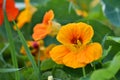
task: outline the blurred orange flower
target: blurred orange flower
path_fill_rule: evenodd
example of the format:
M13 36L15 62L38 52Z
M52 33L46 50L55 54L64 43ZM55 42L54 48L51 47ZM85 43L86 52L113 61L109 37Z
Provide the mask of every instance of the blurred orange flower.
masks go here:
M61 43L63 44L61 45L59 45L55 47L50 51L50 55L53 60L57 63L59 64L63 64L69 67L76 68L84 67L85 66L89 63L91 63L91 62L100 58L102 54L102 48L100 44L96 42L92 43L90 42L92 37L93 37L94 32L91 26L87 24L81 22L79 23L71 23L66 25L62 27L58 33L57 38L57 40Z
M6 0L6 10L7 16L9 21L15 20L19 12L18 8L15 7L15 4L14 0ZM3 0L0 0L0 25L2 25L4 19L3 6Z
M75 9L76 14L80 16L87 17L88 15L88 14L85 10Z
M27 44L29 48L31 51L32 55L35 55L39 50L40 45L42 47L44 47L43 43L44 45L44 42L42 40L40 41L35 42L37 41L27 41ZM26 55L26 53L24 47L22 45L20 52L25 55Z
M56 45L52 44L47 47L44 46L44 41L42 40L38 41L27 41L28 46L30 50L36 61L41 60L42 61L48 58L50 58L49 53L49 51ZM24 55L26 55L26 52L23 46L22 45L20 52Z
M32 36L34 40L38 40L42 39L48 34L52 31L52 19L54 18L54 14L52 10L49 10L49 11L45 13L42 23L35 25L34 29L33 30L33 35Z
M29 23L30 22L33 15L37 10L38 9L30 4L30 0L24 0L26 7L18 16L17 21L17 25L19 29L21 29L25 23ZM14 28L15 29L16 29L15 25Z
M40 58L37 54L36 57L35 56L36 60L40 59L42 61L51 57L50 56L49 54L52 48L56 46L55 44L50 44L49 46L45 47L45 49L44 50L40 52Z

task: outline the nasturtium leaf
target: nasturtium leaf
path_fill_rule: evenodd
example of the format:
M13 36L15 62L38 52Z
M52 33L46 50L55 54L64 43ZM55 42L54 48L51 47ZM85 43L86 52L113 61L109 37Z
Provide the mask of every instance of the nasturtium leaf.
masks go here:
M33 68L31 67L27 67L22 70L20 71L22 72L21 76L26 80L38 80L37 77L36 73L35 73Z
M110 80L112 74L111 73L111 72L106 69L99 69L101 70L97 70L94 72L93 73L90 79L91 80Z
M108 71L109 70L115 75L120 69L120 63L119 65L120 57L120 52L118 52L115 56L111 62L110 66L108 67Z
M112 45L111 49L108 54L110 54L106 56L103 60L103 62L109 61L109 60L113 59L113 58L116 54L117 53L120 51L120 43L116 42L112 40L106 40L104 45L104 49L108 49L110 45L111 47Z
M91 79L89 80L109 80L115 77L116 73L120 70L120 63L119 65L120 57L120 52L118 52L113 59L110 64L107 68L101 69L94 71L92 75L91 74Z
M108 62L102 63L102 67L106 68L110 65L111 61L106 61Z
M48 46L54 43L55 45L56 43L56 45L60 43L56 40L56 35L55 37L47 36L44 38L44 42L45 46Z
M103 59L107 56L112 48L112 46L109 46L108 49L104 49L103 53L102 58Z
M82 68L79 68L75 69L64 66L63 69L65 72L71 76L71 80L85 80L89 78L91 74L91 73L94 69L93 68L89 63L87 66L85 66L86 77L84 79L83 76ZM98 68L97 65L96 68ZM97 64L97 63L96 62L96 64Z
M44 72L43 72L41 76L42 80L47 80L48 78L48 76L52 76L52 71L46 71Z
M45 59L47 60L43 60L41 63L41 70L44 70L42 71L46 70L58 67L61 68L62 66L63 65L59 65L55 63L52 59Z
M91 73L87 74L84 78L84 76L79 79L80 80L90 80L90 77Z
M109 37L108 35L107 40L112 40L116 42L120 43L120 37L110 36Z
M61 69L56 69L53 73L54 79L59 80L71 80L71 77L66 73L64 73L66 72ZM74 80L75 80L75 79L74 78Z
M102 4L104 13L110 21L111 23L117 27L120 27L120 0L102 0Z
M104 21L105 19L105 17L102 10L102 6L99 4L93 8L89 10L88 17L86 18L91 19L95 19L100 21Z

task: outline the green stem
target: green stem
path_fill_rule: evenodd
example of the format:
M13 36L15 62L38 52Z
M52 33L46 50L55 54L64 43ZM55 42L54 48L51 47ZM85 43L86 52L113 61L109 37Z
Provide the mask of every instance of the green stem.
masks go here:
M6 12L4 10L4 16L5 26L8 38L8 40L10 44L10 48L12 60L14 68L18 68L18 65L16 56L16 52L13 38L12 37L12 33L10 27L10 25L7 18ZM16 71L15 74L15 80L20 80L20 75L18 71Z
M39 72L39 79L43 79L41 77L41 68L40 63L41 65L40 56L40 48L38 54L38 60L37 58L38 62Z
M86 77L85 67L82 67L83 77Z
M91 63L90 63L94 70L96 70L95 65Z
M30 49L29 49L25 39L21 32L18 28L18 27L15 22L14 20L13 22L16 27L17 32L19 37L21 41L23 46L24 46L26 53L28 57L31 62L36 75L37 75L38 80L40 80L39 75L39 69L34 59L34 58L31 53Z
M6 12L6 0L4 0L3 3L3 8L4 16L5 28L7 33L9 44L10 42L10 48L11 54L13 65L15 68L18 68L17 58L16 57L16 52L14 42L12 35L12 32L10 27L11 27L8 20ZM15 80L20 80L20 76L19 71L16 71L15 74Z

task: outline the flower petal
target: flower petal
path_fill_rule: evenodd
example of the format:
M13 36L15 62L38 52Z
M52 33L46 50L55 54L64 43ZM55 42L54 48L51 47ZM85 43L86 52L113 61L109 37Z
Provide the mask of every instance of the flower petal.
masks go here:
M100 44L98 43L92 43L90 44L83 49L81 49L77 51L72 51L64 56L63 60L63 64L64 64L69 67L76 68L84 67L85 66L89 63L91 63L91 62L100 58L102 54L102 48Z
M78 68L83 67L87 64L85 63L83 63L79 61L79 58L77 53L71 52L69 54L65 55L65 57L63 59L63 63L67 66L73 68Z
M0 27L2 25L3 21L3 7L2 9L3 4L3 0L0 0Z
M0 10L0 26L2 25L4 18L3 20L4 16L3 18L3 12L4 11Z
M89 25L81 22L79 23L71 23L66 25L61 28L57 36L57 40L61 42L63 44L74 44L73 41L74 40L80 40L83 44L87 44L91 39L94 33L92 27Z
M87 57L90 59L92 59L92 56L94 60L95 60L99 59L102 55L102 47L99 43L95 42L97 43L92 43L88 46L87 50L89 51L87 52L92 51L94 52L92 53L93 52L89 53L86 53ZM92 61L93 60L91 60L91 61Z
M1 5L3 2L3 0L0 0L0 5L3 6Z
M102 55L102 46L98 43L90 43L92 44L88 44L83 50L80 50L78 54L79 62L84 63L90 63L95 60L99 59Z
M55 47L50 51L50 55L53 60L57 63L59 64L63 64L63 58L67 53L68 55L69 51L66 47L62 45L59 45Z
M15 7L15 3L14 0L6 0L6 10L7 16L9 21L15 20L19 12L18 8ZM2 9L3 5L3 0L0 0L0 25L2 25L4 19L3 12L3 7Z
M37 24L34 28L32 37L33 37L34 40L39 40L44 38L47 34L51 32L51 29L49 25L41 24Z
M6 10L8 18L9 22L10 21L14 20L17 16L19 12L18 8L15 7L15 3L14 0L6 0Z
M50 25L53 18L54 18L54 14L52 10L49 10L49 11L45 13L43 20L43 22L41 23L48 24L50 23Z

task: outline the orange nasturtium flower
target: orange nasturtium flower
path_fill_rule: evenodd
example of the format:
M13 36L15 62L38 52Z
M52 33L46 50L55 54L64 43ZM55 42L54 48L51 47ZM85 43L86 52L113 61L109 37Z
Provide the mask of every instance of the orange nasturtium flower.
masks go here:
M17 16L19 12L18 8L15 7L15 3L14 0L6 0L6 10L7 16L9 21L11 21L15 19L16 19ZM0 0L0 25L2 25L4 18L4 17L3 14L4 16L3 9L3 1L5 0Z
M92 43L93 42L90 42L92 37L93 37L94 32L91 26L87 24L81 22L79 23L71 23L66 25L62 27L58 33L57 38L57 39L61 44L62 42L62 44L55 47L50 51L50 55L53 60L57 63L59 64L63 64L69 67L76 68L84 67L85 66L89 63L91 63L91 62L100 58L102 54L102 48L100 44L96 42Z
M29 23L31 20L33 15L37 10L38 9L30 4L30 0L24 0L26 7L18 16L17 21L17 25L19 29L21 29L25 23ZM16 29L15 25L14 28L15 29Z
M33 35L32 36L34 40L39 40L45 38L45 36L49 34L52 30L52 19L54 18L54 14L52 10L49 10L49 11L45 13L42 23L38 24L36 24L33 30Z

